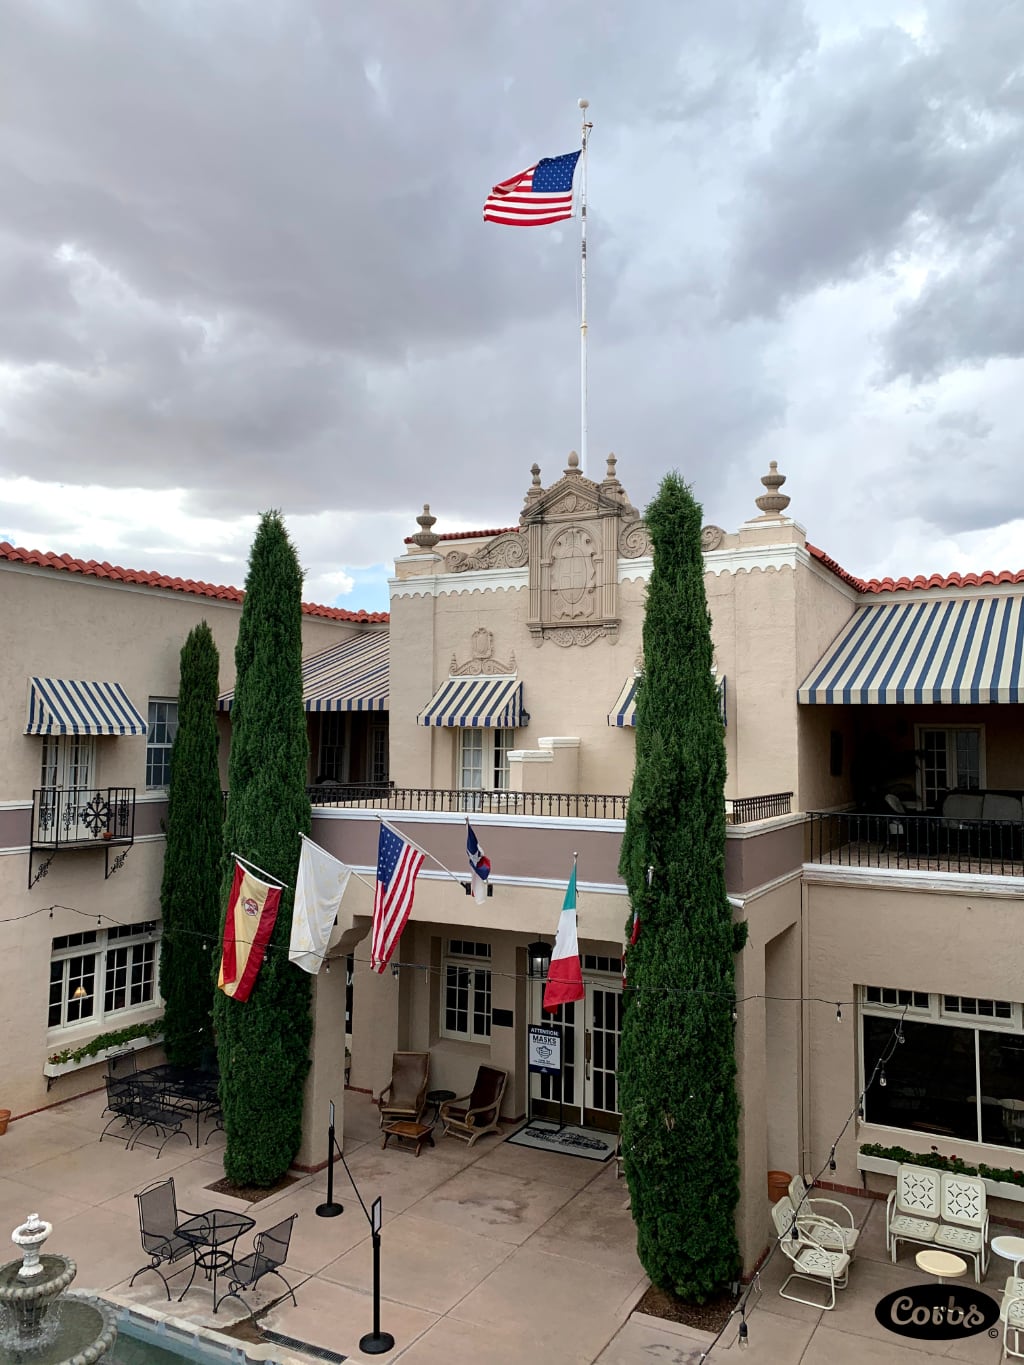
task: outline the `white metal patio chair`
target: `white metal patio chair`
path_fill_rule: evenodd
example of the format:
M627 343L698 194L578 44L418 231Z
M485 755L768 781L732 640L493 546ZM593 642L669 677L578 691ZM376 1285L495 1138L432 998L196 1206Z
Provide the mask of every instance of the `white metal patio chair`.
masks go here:
M1024 1359L1024 1349L1021 1338L1024 1333L1024 1278L1010 1276L1005 1282L999 1316L1002 1323L1002 1358L1011 1357ZM1011 1333L1013 1338L1012 1347L1010 1343Z
M986 1188L982 1178L943 1172L941 1183L940 1225L933 1238L936 1245L973 1260L976 1283L980 1284L987 1269L989 1217L986 1205Z
M897 1259L899 1242L906 1241L933 1246L940 1216L941 1194L941 1173L931 1168L902 1163L898 1168L895 1189L889 1193L886 1204L886 1246L895 1265Z
M852 1210L840 1201L824 1197L812 1196L807 1192L814 1188L813 1182L798 1174L794 1176L789 1185L789 1197L799 1220L817 1220L823 1229L817 1234L817 1239L830 1250L846 1251L853 1260L860 1233Z
M794 1268L779 1289L780 1296L818 1309L830 1310L835 1307L836 1291L847 1286L850 1257L847 1252L827 1249L818 1238L812 1225L798 1219L794 1227L792 1202L787 1194L772 1207L772 1217L782 1252ZM829 1288L829 1301L824 1303L787 1290L794 1280Z

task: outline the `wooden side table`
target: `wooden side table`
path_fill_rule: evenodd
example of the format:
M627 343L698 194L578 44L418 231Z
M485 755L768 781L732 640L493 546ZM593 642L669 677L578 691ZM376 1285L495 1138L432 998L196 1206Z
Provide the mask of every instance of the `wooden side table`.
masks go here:
M967 1261L956 1255L939 1249L926 1249L916 1253L915 1260L919 1270L937 1277L939 1284L948 1279L955 1279L965 1274L967 1270Z
M415 1156L418 1157L424 1143L428 1143L433 1148L434 1144L432 1133L434 1125L408 1121L397 1121L384 1126L383 1131L382 1148L386 1148L390 1137L406 1140L415 1144Z

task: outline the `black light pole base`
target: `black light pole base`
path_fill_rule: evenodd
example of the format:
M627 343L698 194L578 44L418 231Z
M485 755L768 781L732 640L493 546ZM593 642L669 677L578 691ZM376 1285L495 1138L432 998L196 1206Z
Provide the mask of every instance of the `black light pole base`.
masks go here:
M382 1354L392 1349L395 1344L395 1339L391 1334L383 1332L381 1333L370 1333L361 1338L359 1342L359 1350L365 1354Z
M336 1142L334 1121L334 1108L332 1101L331 1110L332 1119L329 1129L329 1158L327 1166L327 1182L326 1201L315 1207L315 1214L320 1217L327 1218L337 1217L343 1213L343 1205L334 1201L333 1186L334 1165Z

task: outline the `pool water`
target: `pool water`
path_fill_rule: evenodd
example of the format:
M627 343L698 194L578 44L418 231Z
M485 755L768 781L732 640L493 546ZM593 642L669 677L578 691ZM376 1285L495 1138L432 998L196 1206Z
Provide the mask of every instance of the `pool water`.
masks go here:
M118 1314L118 1337L112 1350L99 1365L180 1365L183 1361L201 1365L254 1365L243 1348L213 1336L156 1318L153 1318L123 1307Z

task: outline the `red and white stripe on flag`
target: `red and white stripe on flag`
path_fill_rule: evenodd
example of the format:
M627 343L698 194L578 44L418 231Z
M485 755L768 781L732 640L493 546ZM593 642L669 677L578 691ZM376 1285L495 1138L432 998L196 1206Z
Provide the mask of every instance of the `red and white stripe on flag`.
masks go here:
M494 186L485 201L483 215L485 221L506 225L525 226L551 224L573 217L573 190L550 192L536 192L533 188L533 179L537 164Z
M371 968L379 974L384 973L411 912L414 897L416 877L424 859L424 853L382 822L379 837L377 873L371 940Z
M241 1002L248 1000L264 959L266 948L273 931L280 903L281 889L257 878L237 861L225 920L218 986L224 993Z

